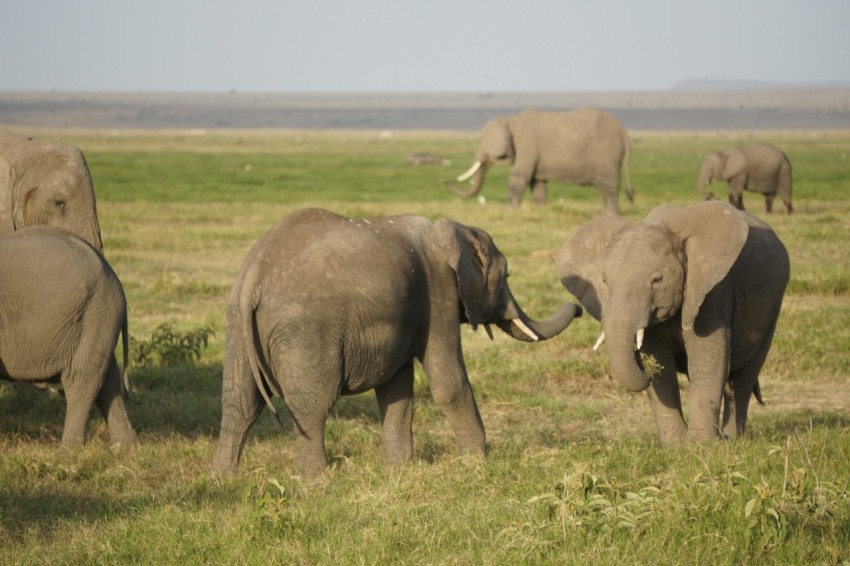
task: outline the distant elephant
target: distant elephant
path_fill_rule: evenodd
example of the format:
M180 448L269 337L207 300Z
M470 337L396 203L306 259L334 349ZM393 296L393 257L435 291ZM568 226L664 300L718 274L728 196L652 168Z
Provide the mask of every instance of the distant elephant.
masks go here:
M48 141L35 139L0 129L0 234L32 225L48 224L67 229L91 244L95 249L102 253L102 242L91 175L82 152L76 147Z
M729 188L729 203L744 211L742 192L746 190L764 194L767 214L771 212L774 198L778 194L784 202L788 214L793 212L791 196L792 188L791 176L792 172L790 163L786 155L772 145L767 144L732 148L714 152L706 156L702 163L698 183L698 188L704 198L710 198L714 195L708 189L709 185L716 181L727 181Z
M597 187L603 202L603 211L610 215L618 215L621 169L624 174L628 200L633 203L634 193L629 176L631 144L628 134L620 122L609 113L588 108L567 112L545 112L529 109L511 117L494 118L487 122L482 131L474 163L470 169L457 178L460 183L472 178L471 187L465 192L450 184L450 188L457 194L464 197L474 196L481 190L487 170L494 163L508 162L512 164L509 186L509 204L517 207L521 202L525 188L530 186L535 204L544 204L547 199L547 182L551 180L569 184Z
M296 425L296 461L301 470L312 475L326 469L324 433L326 418L339 396L375 389L382 422L382 454L390 464L412 458L413 359L421 361L434 397L453 427L460 453L484 454L485 433L465 367L461 345L460 323L483 324L489 335L491 322L516 339L527 341L545 340L562 332L582 309L569 303L546 321L528 319L513 297L507 283L507 262L485 231L446 220L435 221L413 216L349 219L322 209L303 209L287 216L256 243L243 265L229 297L220 436L213 471L229 473L236 469L249 428L263 409L263 397L274 414L269 396L283 397Z
M640 223L635 224L619 218L601 217L580 227L563 245L555 257L562 282L592 316L602 322L603 332L595 348L605 340L613 374L622 386L633 392L647 389L663 445L719 436L734 437L744 432L751 394L760 399L758 377L771 343L789 275L789 259L785 247L767 224L722 202L712 201L685 207L658 206ZM688 375L690 381L688 425L684 420L676 372ZM642 359L643 355L653 356L660 369ZM722 399L724 409L721 429L717 426Z
M101 255L89 244L67 231L52 226L31 226L0 236L0 375L0 379L28 382L41 386L55 382L61 383L67 403L62 445L76 446L83 443L90 411L94 402L106 419L111 444L135 445L137 440L125 408L126 380L128 349L126 300L120 281ZM114 354L119 332L123 333L124 367L123 376Z

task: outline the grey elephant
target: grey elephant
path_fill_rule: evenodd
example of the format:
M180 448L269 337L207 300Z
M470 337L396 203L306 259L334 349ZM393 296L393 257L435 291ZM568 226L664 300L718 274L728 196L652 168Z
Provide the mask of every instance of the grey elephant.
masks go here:
M0 236L0 379L27 382L42 386L56 381L62 384L67 404L62 440L62 445L75 446L84 443L87 420L93 404L97 405L106 420L111 444L131 445L138 442L124 404L128 352L126 300L120 281L101 255L90 245L64 229L48 226L33 226ZM123 332L124 366L122 375L114 353L119 334Z
M744 432L751 395L760 400L758 377L769 350L789 275L789 256L780 240L767 224L720 201L710 201L684 207L662 206L654 209L642 222L634 224L621 218L601 217L580 227L560 248L555 258L562 283L595 319L602 321L603 332L597 345L605 341L612 372L621 385L632 392L647 389L663 445L725 436L735 437ZM687 374L690 382L688 424L684 419L676 372ZM722 426L718 421L723 402Z
M634 194L629 175L631 144L628 134L622 124L610 113L588 108L567 112L545 112L529 109L511 117L494 118L486 123L481 133L479 146L472 167L456 179L461 183L470 179L471 185L466 192L450 184L450 188L460 196L467 197L477 195L482 187L488 169L492 164L507 162L512 164L509 185L509 204L516 207L520 204L526 187L531 187L533 201L541 205L547 201L547 181L552 181L585 186L593 185L598 189L603 203L603 212L612 215L619 215L619 196L622 169L629 201L633 202Z
M0 234L32 225L47 224L65 228L83 239L102 253L102 241L96 210L96 203L90 172L82 152L76 147L50 141L35 139L0 129Z
M793 212L792 199L792 168L789 160L783 152L771 145L765 144L731 148L714 152L705 157L701 166L698 182L698 187L704 199L713 197L708 186L717 181L727 181L729 189L728 198L730 203L739 209L744 210L742 192L746 190L764 194L766 213L772 212L773 199L779 194L789 214Z
M468 378L461 347L460 323L473 326L494 324L514 338L525 341L545 340L562 332L582 309L569 303L545 321L530 320L515 300L507 284L507 262L485 231L447 220L436 221L414 216L349 219L321 209L305 209L289 214L254 245L243 265L229 297L220 436L212 470L227 473L236 469L248 431L266 403L274 413L269 396L282 396L295 422L297 466L311 476L326 469L324 433L326 418L339 396L375 389L382 423L382 454L391 464L412 458L413 360L422 362L433 396L454 428L459 453L484 454L485 432Z

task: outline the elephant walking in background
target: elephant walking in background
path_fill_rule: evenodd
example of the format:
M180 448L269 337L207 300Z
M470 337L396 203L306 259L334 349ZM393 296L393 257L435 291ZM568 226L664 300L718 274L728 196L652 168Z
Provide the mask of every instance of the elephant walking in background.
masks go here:
M484 454L485 433L465 367L461 345L460 324L495 325L514 338L525 341L545 340L562 332L582 309L569 303L546 321L530 320L515 300L507 284L507 262L485 231L446 220L434 222L422 217L402 216L362 219L346 218L322 209L303 209L287 216L256 243L243 265L229 297L220 438L212 469L221 473L235 470L249 429L266 403L274 413L269 396L282 396L295 422L297 463L301 470L312 475L326 469L324 433L326 419L339 396L375 389L382 422L382 454L390 464L412 458L413 359L421 361L433 395L453 427L460 453Z
M744 210L742 191L747 190L763 194L767 213L772 212L773 201L777 193L784 203L788 214L793 212L791 195L792 189L792 171L790 162L785 154L773 146L766 144L731 148L714 152L706 156L702 163L698 183L698 187L704 199L714 197L708 188L715 181L727 181L729 189L729 202L740 210Z
M601 324L613 373L623 387L633 392L647 389L663 444L717 437L719 433L732 438L744 432L751 395L759 397L758 376L768 353L789 276L789 258L784 246L767 224L722 202L712 201L685 207L660 206L652 211L643 222L635 224L619 218L600 217L580 227L563 245L556 256L561 282ZM688 425L683 418L677 372L686 374L690 381ZM645 355L654 357L657 367L641 358ZM722 400L723 410L722 426L718 424Z
M626 191L630 203L635 199L629 176L631 144L628 134L622 124L610 113L588 108L568 112L545 112L529 109L511 117L494 118L487 122L482 131L474 165L456 179L460 182L472 179L470 188L465 192L450 184L450 188L457 194L464 197L476 195L481 190L488 168L495 163L510 162L512 166L509 184L509 204L517 207L521 202L525 188L530 186L534 203L543 204L547 199L547 181L554 181L585 186L593 185L598 189L603 203L603 213L618 216L621 169L625 178Z
M102 243L91 176L83 154L78 148L49 141L35 139L0 129L0 234L28 226L46 224L67 229L91 244L95 249L102 253Z
M95 402L106 420L111 443L128 445L137 443L125 406L128 347L126 301L120 281L101 255L87 243L65 230L49 226L33 226L0 236L0 375L0 379L29 382L37 385L58 382L62 384L67 404L62 444L74 446L84 443L86 426L92 406ZM122 375L114 354L119 332L123 332L124 367Z

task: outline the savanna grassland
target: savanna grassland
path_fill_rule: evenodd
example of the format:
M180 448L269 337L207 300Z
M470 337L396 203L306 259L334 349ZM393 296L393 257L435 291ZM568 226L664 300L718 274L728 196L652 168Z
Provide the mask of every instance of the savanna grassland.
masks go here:
M512 290L530 316L544 317L570 298L557 279L553 254L570 233L601 210L596 190L552 184L548 206L507 209L507 166L493 168L483 191L487 203L455 198L441 184L468 167L477 136L471 132L381 133L374 131L34 131L30 133L77 144L84 150L93 174L106 256L123 282L128 299L134 361L129 413L142 441L136 450L110 450L102 418L92 413L89 443L76 454L59 448L65 406L59 394L0 385L0 564L259 564L282 563L333 564L613 564L848 564L850 549L850 132L763 132L758 134L634 132L631 175L638 196L634 207L621 198L624 216L638 221L657 204L697 202L696 177L703 153L733 143L769 140L785 150L794 166L795 215L765 215L761 197L745 193L747 210L768 220L788 248L793 270L772 350L760 378L766 405L751 407L748 437L734 441L662 450L645 396L623 392L610 377L605 353L591 351L601 326L587 315L553 340L538 344L518 343L501 334L463 332L466 362L489 438L486 459L456 458L452 433L430 395L426 377L417 369L413 463L391 469L381 464L379 415L372 393L340 399L328 424L326 447L331 469L324 478L309 481L295 474L293 436L279 431L266 411L250 433L238 475L215 479L209 472L218 432L226 295L251 244L286 213L305 206L322 206L346 215L412 214L451 218L487 229L510 262ZM450 166L410 166L404 160L412 152L432 152L452 161Z

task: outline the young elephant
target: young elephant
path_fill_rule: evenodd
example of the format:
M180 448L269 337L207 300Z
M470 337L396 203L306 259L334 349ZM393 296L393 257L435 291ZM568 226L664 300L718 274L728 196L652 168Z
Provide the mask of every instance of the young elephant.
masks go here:
M763 194L767 213L771 213L774 198L778 194L783 201L788 214L793 212L791 196L791 166L787 157L779 149L767 144L732 148L714 152L706 156L703 161L698 182L698 187L704 199L714 196L708 189L709 185L716 181L727 181L729 188L729 203L744 211L742 191L747 190Z
M445 220L434 222L422 217L404 216L363 219L345 218L321 209L307 209L291 213L256 243L245 261L229 297L220 438L213 468L220 473L236 469L249 428L263 409L263 397L273 412L269 395L282 396L293 418L296 432L296 458L299 468L310 474L325 470L324 430L326 419L338 396L375 389L383 426L382 456L391 463L410 459L412 451L413 360L421 360L434 397L453 426L460 453L484 454L485 434L462 357L460 323L495 325L516 339L527 341L545 340L562 332L582 309L570 303L546 321L531 321L517 304L507 284L507 261L484 231Z
M751 395L759 396L757 377L768 353L789 275L789 258L783 245L768 225L724 203L713 201L680 208L667 206L655 208L642 223L635 224L619 218L600 217L582 226L563 244L556 257L562 283L602 325L613 374L631 392L647 389L663 444L717 437L719 431L729 438L744 432ZM684 420L676 372L687 374L690 381L688 426ZM640 356L653 356L660 367L653 377ZM717 428L722 398L724 407L722 429Z
M49 226L32 226L0 236L0 375L0 379L31 382L37 385L60 381L64 390L67 404L62 445L80 445L84 442L86 425L92 405L96 403L106 420L111 443L129 445L137 442L124 405L128 349L126 302L122 287L116 275L98 252L87 243L65 230ZM124 374L120 371L114 354L119 332L123 332Z

